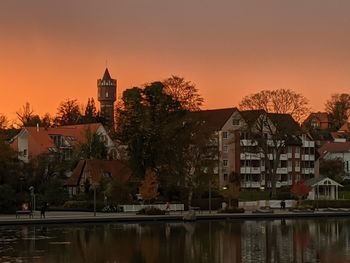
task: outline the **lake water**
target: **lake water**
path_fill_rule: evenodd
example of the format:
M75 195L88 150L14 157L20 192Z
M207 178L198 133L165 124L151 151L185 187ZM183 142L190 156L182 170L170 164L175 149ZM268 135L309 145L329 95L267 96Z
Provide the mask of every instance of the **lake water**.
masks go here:
M136 263L177 262L268 262L329 262L333 263L350 262L350 219L329 218L325 219L249 221L199 221L194 223L172 222L162 222L131 224L91 224L0 227L0 262L41 262L45 263L62 262L78 263L83 262L101 262L115 263L132 262Z

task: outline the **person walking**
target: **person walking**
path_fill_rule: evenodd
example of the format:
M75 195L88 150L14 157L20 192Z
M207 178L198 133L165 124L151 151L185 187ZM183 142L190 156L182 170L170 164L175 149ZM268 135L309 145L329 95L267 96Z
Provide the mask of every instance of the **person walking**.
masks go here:
M40 212L41 210L40 217L41 218L45 218L45 213L47 209L48 206L46 202L44 202L44 204L42 206Z

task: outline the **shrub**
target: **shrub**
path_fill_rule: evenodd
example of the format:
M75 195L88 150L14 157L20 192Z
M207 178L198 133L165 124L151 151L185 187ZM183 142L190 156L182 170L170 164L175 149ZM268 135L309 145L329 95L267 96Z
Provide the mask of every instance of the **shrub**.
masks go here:
M232 207L230 208L221 209L217 212L222 213L243 213L245 212L244 208Z
M10 185L4 184L5 185L0 185L0 211L4 213L13 212L17 210L15 198L15 191L12 189Z
M323 208L350 208L350 200L305 200L302 202L306 205L309 205L314 207Z
M136 213L139 215L164 215L165 213L166 212L158 208L154 207L146 207L144 208L143 208Z

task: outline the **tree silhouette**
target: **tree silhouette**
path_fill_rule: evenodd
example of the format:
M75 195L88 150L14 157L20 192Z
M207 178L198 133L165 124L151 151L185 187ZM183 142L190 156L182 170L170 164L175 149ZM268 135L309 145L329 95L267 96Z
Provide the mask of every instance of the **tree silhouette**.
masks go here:
M302 121L309 114L310 110L307 99L301 94L293 91L289 89L278 89L276 90L263 90L257 93L246 96L240 101L239 108L242 110L264 110L267 112L274 113L289 114L298 122Z
M198 90L195 85L189 81L187 81L183 78L175 75L170 76L172 77L166 79L162 82L165 88L165 92L173 97L176 101L180 102L181 106L186 110L193 111L198 111L202 105L204 100L198 93Z
M55 118L55 124L58 125L74 125L79 123L82 117L80 111L79 106L76 99L72 100L73 99L68 99L65 101L60 103L60 104L57 110L57 114Z

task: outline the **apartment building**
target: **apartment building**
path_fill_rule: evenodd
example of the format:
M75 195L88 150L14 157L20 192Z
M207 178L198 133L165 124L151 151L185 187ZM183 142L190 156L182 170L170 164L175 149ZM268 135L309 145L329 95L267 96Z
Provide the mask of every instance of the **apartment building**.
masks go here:
M247 111L240 111L236 108L231 108L227 109L209 110L197 112L196 117L200 119L211 128L217 143L218 149L218 162L216 172L221 186L228 184L229 174L233 172L240 175L242 188L246 188L259 189L267 186L268 182L269 170L267 166L273 167L273 162L278 160L277 179L276 187L289 186L296 181L312 178L315 173L315 142L307 135L302 133L299 125L289 114L279 114L267 113L263 110ZM261 146L254 136L257 134L259 129L267 144L266 151L263 151ZM279 133L280 138L276 138L276 133ZM275 146L278 145L278 154Z

